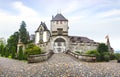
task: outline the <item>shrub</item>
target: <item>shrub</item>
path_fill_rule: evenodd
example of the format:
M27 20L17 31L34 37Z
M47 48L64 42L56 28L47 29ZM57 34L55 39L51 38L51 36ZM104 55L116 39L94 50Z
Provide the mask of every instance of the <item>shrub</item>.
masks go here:
M100 43L97 49L97 50L99 53L108 52L108 46L103 43Z
M91 51L87 51L86 54L91 55L95 55L95 56L99 55L99 52L96 50L89 50Z
M40 48L37 46L33 44L29 44L25 51L25 55L27 56L32 55L41 54L42 53Z
M120 60L120 53L115 53L115 58L118 60Z
M89 50L91 51L87 51L86 54L91 55L95 55L96 56L96 60L99 61L101 60L100 57L101 56L99 52L96 50Z
M112 60L116 59L115 55L116 54L112 53L110 55L110 60Z
M108 62L110 59L110 55L106 54L104 56L104 60Z

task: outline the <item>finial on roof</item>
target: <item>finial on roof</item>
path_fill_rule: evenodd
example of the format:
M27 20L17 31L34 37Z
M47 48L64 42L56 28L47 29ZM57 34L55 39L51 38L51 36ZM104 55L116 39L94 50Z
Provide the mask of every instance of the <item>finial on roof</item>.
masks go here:
M58 9L57 12L57 14L61 14L61 9Z

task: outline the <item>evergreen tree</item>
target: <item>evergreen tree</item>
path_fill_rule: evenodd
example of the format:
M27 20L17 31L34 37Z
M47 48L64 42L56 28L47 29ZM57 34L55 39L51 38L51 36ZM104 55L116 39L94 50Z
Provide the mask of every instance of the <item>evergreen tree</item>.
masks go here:
M4 52L5 57L8 57L9 55L9 51L7 47L5 47L4 50L5 54Z
M12 57L14 60L16 52L15 51L15 47L13 46L11 50L13 51L11 51L12 53Z
M20 26L19 32L20 36L20 39L23 44L27 44L29 40L29 34L26 29L26 24L23 20Z
M17 51L17 47L19 36L19 32L16 32L12 35L11 35L7 41L7 46L9 50L12 51L12 47L16 48L15 49L15 51ZM11 53L12 53L13 52L11 52Z
M3 56L3 52L4 46L2 43L0 46L0 52L1 56Z
M4 52L5 48L6 47L2 46L1 53L2 58L4 55L5 57L5 50Z
M18 58L19 60L23 60L24 57L22 45L20 48L19 46Z

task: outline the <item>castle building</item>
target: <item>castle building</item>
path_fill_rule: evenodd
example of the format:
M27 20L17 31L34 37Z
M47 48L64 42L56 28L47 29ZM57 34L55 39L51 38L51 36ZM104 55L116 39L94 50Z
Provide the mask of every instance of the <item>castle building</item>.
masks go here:
M51 25L50 24L50 29L49 31L45 23L43 22L41 22L40 26L38 28L35 32L35 44L39 46L45 51L53 50L54 53L58 53L67 52L65 51L69 50L73 52L79 51L80 52L85 52L89 50L93 50L96 49L99 43L98 43L93 40L86 37L80 36L70 36L68 35L69 31L68 33L69 28L68 23L68 19L66 19L62 14L58 14L54 17L55 16L52 16L52 20L50 21Z

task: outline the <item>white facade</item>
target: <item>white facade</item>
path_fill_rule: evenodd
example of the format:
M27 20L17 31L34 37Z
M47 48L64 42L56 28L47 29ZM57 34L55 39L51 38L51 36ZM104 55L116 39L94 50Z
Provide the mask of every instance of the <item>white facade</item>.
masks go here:
M66 52L68 50L75 52L75 51L86 52L86 51L96 49L98 45L99 44L93 41L94 40L89 39L86 37L72 36L68 36L68 29L69 29L68 25L68 21L62 14L58 14L54 17L52 17L51 24L51 30L49 31L46 26L45 23L41 22L41 23L35 34L35 44L41 46L39 47L43 47L43 50L47 52L47 51L52 50L53 50L54 53L59 53Z

